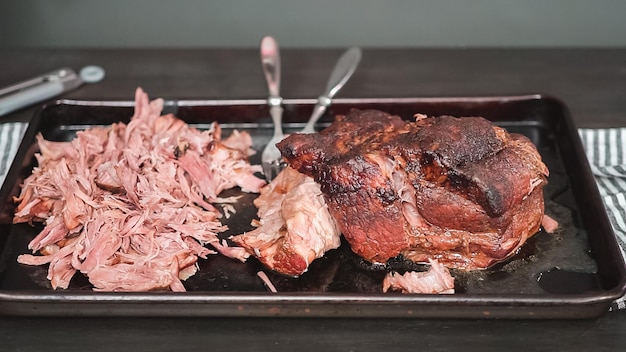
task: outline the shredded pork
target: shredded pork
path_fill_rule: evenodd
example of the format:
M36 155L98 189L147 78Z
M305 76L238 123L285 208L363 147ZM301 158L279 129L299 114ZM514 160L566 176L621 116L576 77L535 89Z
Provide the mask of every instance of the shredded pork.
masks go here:
M278 292L277 290L265 272L261 271L259 271L258 270L257 275L263 282L266 287L267 287L269 291L273 293L277 293Z
M431 265L427 272L418 272L410 271L402 275L398 273L394 272L387 274L383 281L383 292L388 292L389 290L400 291L404 293L429 294L454 294L454 279L447 268L438 262L437 260L429 259Z
M329 250L339 247L341 234L335 219L331 216L319 186L312 178L298 172L292 168L288 167L279 173L274 180L260 191L260 196L254 201L259 219L252 222L256 229L249 232L232 237L233 241L247 250L269 268L280 273L291 276L298 276L306 272L310 263L314 260L321 257Z
M549 216L544 214L542 220L542 226L547 233L555 233L559 226L559 224L556 220Z
M227 229L220 221L222 214L217 207L223 208L226 213L232 212L231 203L237 199L218 197L221 191L237 186L247 192L258 192L265 182L254 175L261 167L249 165L248 157L252 152L250 134L236 131L226 139L222 139L220 126L214 122L209 130L202 131L191 127L171 114L161 115L164 100L149 101L148 95L139 88L135 97L135 113L128 124L116 123L107 127L97 127L79 132L74 140L67 142L46 141L40 134L37 138L40 152L36 156L38 165L24 182L20 195L14 199L18 204L13 223L44 222L45 228L28 244L33 253L18 256L19 263L31 265L49 264L48 277L53 288L67 288L77 270L86 275L97 291L142 291L159 289L186 290L181 282L195 273L197 259L216 252L244 261L249 255L243 248L231 247L218 239L218 234ZM207 248L208 243L216 250Z

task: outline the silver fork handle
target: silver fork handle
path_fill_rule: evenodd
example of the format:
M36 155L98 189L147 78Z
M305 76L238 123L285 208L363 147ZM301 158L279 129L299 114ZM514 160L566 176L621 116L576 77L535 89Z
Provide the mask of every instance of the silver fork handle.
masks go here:
M280 93L281 69L279 49L276 41L272 36L267 36L262 39L260 51L263 72L267 82L270 98L269 105L274 105L275 103L270 100L273 98L280 99Z
M282 99L280 96L280 87L281 73L280 56L278 44L274 38L270 36L262 38L260 46L260 53L262 65L262 69L267 83L269 93L268 102L274 127L274 137L282 136L282 114L283 110L282 105Z
M270 112L274 126L273 137L278 137L283 135L282 126L282 117L283 109L281 105L279 104L274 106L271 102L270 105Z
M315 132L314 125L324 113L329 105L331 105L333 98L345 84L352 75L360 62L362 54L360 48L356 47L352 47L345 52L340 58L333 69L327 83L326 91L320 96L311 116L301 133L311 133Z
M304 128L299 133L314 133L315 129L314 127L319 118L323 115L327 108L331 103L331 99L326 96L320 96L317 103L314 108L312 114Z

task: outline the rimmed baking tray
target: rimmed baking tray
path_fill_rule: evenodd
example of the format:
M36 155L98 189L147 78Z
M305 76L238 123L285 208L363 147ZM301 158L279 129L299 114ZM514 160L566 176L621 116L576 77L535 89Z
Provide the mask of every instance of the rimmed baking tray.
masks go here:
M267 271L255 258L243 263L217 255L199 261L199 272L184 282L188 293L160 292L132 293L94 292L86 279L77 273L68 290L52 290L46 278L47 268L22 265L16 262L17 255L28 252L27 244L43 227L11 223L15 206L11 197L19 192L19 186L35 164L35 135L41 132L46 139L64 141L73 138L77 130L129 120L133 111L133 102L74 101L64 100L44 107L32 118L14 162L0 191L0 315L58 316L220 316L243 317L272 316L303 317L552 318L588 318L600 316L626 291L626 272L620 252L577 133L567 108L558 99L540 95L498 97L369 99L337 99L319 125L328 124L336 114L344 114L351 108L378 109L410 119L416 112L431 115L482 116L511 131L526 135L535 143L550 171L549 182L545 189L546 212L561 224L555 234L540 232L529 240L514 257L487 270L466 272L453 270L457 293L453 295L411 295L381 292L381 281L387 270L421 269L417 265L398 260L391 260L386 267L370 265L353 254L345 243L313 263L308 272L298 278L289 278ZM212 121L220 122L226 134L233 129L248 130L253 137L255 149L260 150L270 138L272 130L267 106L265 100L189 101L166 101L165 112L172 112L196 128L207 128ZM302 127L315 104L315 100L285 100L284 120L288 131L295 131ZM244 195L237 205L237 214L228 220L229 230L223 237L248 230L257 211L251 203L255 195ZM269 293L256 273L264 269L279 292ZM260 162L257 154L252 159L253 164Z

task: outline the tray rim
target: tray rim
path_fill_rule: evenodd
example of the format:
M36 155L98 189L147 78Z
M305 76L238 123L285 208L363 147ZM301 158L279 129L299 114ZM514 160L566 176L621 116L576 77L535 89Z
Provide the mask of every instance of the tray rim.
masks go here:
M452 103L459 102L475 103L484 102L505 102L532 100L554 100L565 106L558 98L547 94L533 93L535 94L505 95L479 96L465 96L417 97L388 97L378 98L374 97L360 98L333 98L333 105L338 104L371 103L387 103L391 104L396 103L403 104L423 102L421 103L429 103L448 102ZM244 99L164 99L164 106L169 107L174 106L185 107L206 106L253 105L267 105L267 99L256 98ZM114 107L130 107L134 106L134 101L128 100L101 100L79 99L59 99L52 103L44 105L34 114L38 114L49 106L64 105ZM283 105L309 104L314 105L319 101L313 98L284 98Z
M626 294L626 265L620 253L612 253L618 262L621 278L615 287L599 292L575 294L551 294L543 296L534 294L522 295L473 294L451 295L406 295L393 293L375 294L302 292L272 293L268 292L206 291L187 292L181 294L169 292L154 292L134 293L82 291L41 291L37 290L23 291L0 290L0 306L9 303L113 303L117 304L176 303L204 303L217 304L221 303L258 304L352 304L361 305L378 304L387 305L408 304L446 306L463 305L481 307L488 305L505 306L566 307L605 304L607 309L612 301ZM454 103L503 103L533 100L548 100L557 103L563 111L566 132L577 151L584 151L568 108L561 100L550 95L542 94L526 94L522 95L446 97L354 98L336 98L333 104L369 104ZM39 118L48 108L61 105L95 107L133 107L135 102L127 100L83 100L61 99L52 103L44 105L34 113L24 138L28 137L28 130L33 129L32 134L38 130ZM266 105L267 99L224 99L182 100L163 100L166 107L228 106L237 105ZM318 99L285 99L284 104L314 105ZM10 180L10 174L24 157L17 157L25 146L21 146L7 174L6 180ZM612 245L611 251L619 247L611 226L606 239ZM592 174L586 156L583 161L584 173ZM593 199L600 199L597 187L595 183L589 185L594 190ZM603 218L598 221L610 224L606 211L602 208ZM0 316L4 314L4 310L0 308ZM9 188L3 184L2 189ZM592 316L581 316L587 318Z

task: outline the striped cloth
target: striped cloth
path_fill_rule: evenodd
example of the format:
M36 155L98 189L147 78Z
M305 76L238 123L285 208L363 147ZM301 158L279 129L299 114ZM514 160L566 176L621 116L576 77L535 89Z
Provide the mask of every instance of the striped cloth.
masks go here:
M600 194L604 202L607 213L611 222L623 255L626 257L626 128L614 128L610 129L578 129L589 162L597 183ZM622 297L613 304L612 309L626 309L626 297Z
M0 164L0 185L2 185L12 161L17 151L24 133L28 124L17 122L6 123L0 124L0 151L1 155Z
M579 133L589 160L608 214L614 228L618 242L624 255L626 256L626 134L626 128L618 129L580 129ZM27 125L26 123L2 123L0 127L0 151L2 151L0 162L0 185L4 181L6 174L19 145ZM626 302L623 296L612 305L613 310L626 308Z

